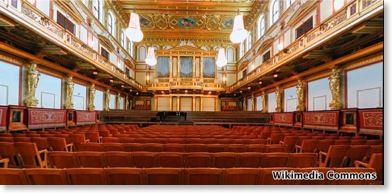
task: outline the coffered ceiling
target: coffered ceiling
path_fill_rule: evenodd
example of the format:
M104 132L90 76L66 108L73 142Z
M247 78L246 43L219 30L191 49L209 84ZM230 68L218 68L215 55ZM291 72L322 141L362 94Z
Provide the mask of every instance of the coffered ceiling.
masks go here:
M237 13L241 13L244 17L245 26L249 28L248 26L255 17L259 9L265 1L259 0L118 0L113 2L115 6L120 12L125 21L129 21L129 13L134 12L139 14L141 23L141 28L144 34L144 41L156 42L157 41L169 41L190 40L193 42L215 42L230 43L229 36L232 30L233 24L233 20Z

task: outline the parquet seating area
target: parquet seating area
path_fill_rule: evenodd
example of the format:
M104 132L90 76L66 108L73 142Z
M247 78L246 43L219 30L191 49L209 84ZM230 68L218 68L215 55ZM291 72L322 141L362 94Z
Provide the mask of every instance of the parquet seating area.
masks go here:
M40 169L20 169L6 168L0 169L0 184L15 185L303 185L308 184L331 185L367 185L372 183L371 173L376 171L371 168L331 168L327 170L321 170L315 167L307 168L292 168L288 167L266 168L214 168L210 167L200 168L137 168L124 167L120 168L74 168L60 169L56 168ZM273 179L278 175L273 173L274 171L285 172L306 172L310 174L313 172L324 177L316 180L309 180L294 178L282 180ZM336 172L344 172L355 177L354 180L333 180L327 179L341 174Z
M378 163L372 155L383 153L383 144L381 140L373 139L367 139L363 136L344 136L336 134L319 133L293 129L281 128L270 126L236 126L230 129L212 125L204 126L183 125L185 126L154 125L143 128L133 125L125 125L121 124L107 125L103 124L74 128L43 131L31 131L23 133L8 133L0 134L0 156L7 159L8 170L0 169L0 184L26 183L33 184L57 183L62 184L214 184L382 184L383 174L382 166L375 167L373 163ZM327 180L306 181L300 180L272 180L272 171L279 170L287 170L296 172L303 171L312 172L309 168L325 174L330 170L353 171L377 171L378 178L374 180L346 180L342 182ZM36 164L28 167L46 168L42 170L34 170L27 167L16 146L19 143L27 143L36 145L37 152L46 152L40 156L44 165ZM43 176L32 179L34 175L54 176L55 180L42 181ZM53 139L60 139L62 146L58 147L48 142ZM19 179L9 180L7 176L18 176ZM86 181L82 176L93 176Z

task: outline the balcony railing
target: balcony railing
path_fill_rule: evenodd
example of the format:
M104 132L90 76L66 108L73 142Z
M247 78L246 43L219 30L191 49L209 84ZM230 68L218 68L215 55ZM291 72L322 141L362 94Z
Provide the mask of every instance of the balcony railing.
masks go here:
M321 44L342 31L348 29L360 21L369 17L367 14L376 12L380 12L383 8L383 1L379 0L353 0L346 7L341 9L339 12L329 18L322 24L314 28L303 36L292 43L286 48L286 53L280 52L265 62L260 65L240 80L227 88L227 92L230 93L242 87L281 66L285 64L296 56L307 52L316 46ZM256 63L257 56L252 61L248 61ZM355 6L355 12L353 13L352 7Z
M65 30L65 29L54 21L50 19L44 14L39 10L26 1L20 1L21 6L17 8L12 7L9 3L11 1L0 1L0 9L5 10L3 13L12 18L35 32L55 44L64 48L69 52L75 55L84 59L92 65L118 78L125 83L130 85L138 89L143 91L147 90L146 86L142 85L134 80L127 77L125 73L120 70L117 66L107 60L94 50L70 32Z

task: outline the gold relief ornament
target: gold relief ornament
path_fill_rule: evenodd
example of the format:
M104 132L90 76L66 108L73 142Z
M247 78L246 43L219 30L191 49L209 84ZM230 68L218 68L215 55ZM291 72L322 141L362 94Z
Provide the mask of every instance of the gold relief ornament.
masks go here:
M262 91L262 112L264 113L268 112L267 105L267 96L265 91Z
M305 110L304 101L304 85L303 80L299 79L298 82L297 86L296 89L297 87L297 92L298 104L296 108L297 111L303 111Z
M27 76L27 96L24 102L25 102L26 106L31 107L37 107L38 101L35 96L36 89L38 85L40 74L37 70L37 64L33 63L32 63L30 67L29 69L28 67Z
M108 88L105 93L105 102L104 111L109 111L109 103L110 95L110 91Z
M89 101L88 110L91 111L95 110L94 102L95 98L95 94L96 90L95 88L95 84L93 84L90 86L89 93Z
M117 109L121 109L120 106L120 93L118 93L116 99L116 105Z
M66 93L65 97L66 103L65 101L64 107L67 109L73 109L74 107L73 100L72 102L73 98L72 95L73 97L74 84L72 80L73 80L73 78L72 76L68 76L65 80L65 89Z
M276 97L276 103L277 107L275 108L275 112L280 112L282 111L281 106L281 95L279 86L276 87L276 93L275 91Z
M343 105L340 101L340 72L337 67L333 67L332 70L331 76L329 78L329 86L331 93L332 97L332 101L330 102L329 106L331 110L337 110L342 108L343 106Z
M125 110L130 109L128 108L129 104L129 99L127 95L125 98Z

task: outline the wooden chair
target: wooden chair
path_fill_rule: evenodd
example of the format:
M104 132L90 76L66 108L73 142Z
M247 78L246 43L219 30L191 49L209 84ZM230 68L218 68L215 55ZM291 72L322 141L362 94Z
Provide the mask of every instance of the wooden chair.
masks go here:
M371 157L374 153L383 153L383 147L384 149L383 145L370 145L370 147L368 151L362 161L365 162L369 162L369 161Z
M103 144L99 143L82 143L81 146L81 150L79 151L88 151L103 152Z
M76 168L80 167L80 165L75 153L73 152L55 151L50 151L49 153L48 151L49 162L50 166L56 168Z
M27 142L15 142L14 144L16 151L21 159L21 161L22 167L29 168L33 168L37 167L42 168L47 168L47 154L48 150L41 150L39 151L35 143Z
M133 138L132 141L130 141L122 142L120 138L114 137L103 137L102 140L103 143L125 143L134 142Z
M85 134L85 138L90 140L90 142L99 143L101 143L102 137L98 135L100 134L97 132L86 132Z
M19 159L18 158L16 150L13 142L0 142L0 156L3 158L8 158L9 160L9 164L8 162L9 167L17 167L21 164Z
M322 139L324 140L319 140L317 145L316 152L327 152L330 146L334 144L334 139Z
M112 137L112 135L109 130L99 130L98 132L100 137Z
M225 151L228 152L246 152L248 147L248 145L244 144L228 144L230 145L226 145Z
M373 153L368 163L360 161L355 161L354 163L357 168L361 167L370 168L374 168L376 173L377 173L377 177L376 181L378 181L383 182L384 178L383 171L384 169L383 164L384 160L383 157L383 153Z
M212 167L212 161L211 154L206 152L193 152L185 154L185 167L191 167L189 168L198 167Z
M79 151L82 150L82 145L80 144L89 143L90 141L90 140L85 138L85 135L81 133L73 133L75 134L70 134L70 139L74 146L75 151Z
M366 145L382 145L383 144L382 140L374 139L368 139L365 144Z
M108 183L108 184L113 185L141 185L145 184L143 174L143 169L141 168L120 167L119 167L117 168L106 168L104 169Z
M203 144L185 144L185 151L188 152L207 152L207 145Z
M14 137L14 140L12 141L17 142L31 142L30 139L30 137L24 136L22 137Z
M284 152L287 152L287 150L286 146L279 144L269 144L271 145L266 145L266 147L265 152L268 153Z
M103 146L103 151L107 152L112 151L124 151L123 144L121 143L103 143L102 148Z
M61 137L51 137L47 138L48 143L51 149L55 151L60 151L73 152L74 146L73 148L73 143L68 143L67 145L66 139Z
M221 185L223 181L223 169L215 168L186 168L185 171L185 184L188 185Z
M286 166L288 167L299 168L315 167L316 166L318 154L316 153L291 153L289 156L289 158Z
M147 168L145 169L144 170L145 176L145 180L147 185L180 185L184 184L183 179L184 179L182 169L180 168Z
M82 152L76 152L76 155L78 159L79 163L81 167L102 168L106 166L105 160L102 152L84 151L80 151Z
M303 152L311 153L315 152L317 148L318 142L318 140L314 139L305 139L301 142L303 143L299 146L300 145L296 145L296 153L305 153Z
M263 168L280 167L286 167L288 159L290 154L288 153L265 153L262 159L261 166Z
M130 153L122 151L107 151L109 152L104 152L103 154L106 164L107 167L128 167L132 166L131 160Z
M9 158L1 158L0 161L0 168L8 168L9 162Z
M131 155L131 159L134 167L141 168L148 168L157 167L156 158L157 153L155 152L132 152Z
M66 174L68 177L69 181L71 185L108 185L104 169L102 168L68 168L70 169L66 169Z
M253 152L264 153L266 148L266 145L264 144L249 144L246 152Z
M36 143L38 150L45 150L43 149L49 150L50 148L47 138L43 137L30 137L30 141L34 143Z
M252 152L244 152L242 153L238 153L237 167L238 167L257 168L261 166L261 162L264 155L264 153Z
M14 142L14 138L11 136L0 136L0 143L3 142Z
M157 154L157 158L158 166L161 167L180 167L178 168L184 167L184 154L179 152L161 152Z
M124 143L123 146L124 151L131 152L136 152L143 151L141 152L145 151L144 148L144 144L140 143Z
M40 169L31 168L29 169L25 169L25 173L31 185L68 185L69 183L65 173L65 170L61 169L52 168Z
M218 152L212 154L213 167L220 168L231 168L236 167L237 163L237 157L238 153L230 152Z
M279 132L274 132L270 134L272 135L271 136L267 138L267 143L270 144L279 144L281 140L282 142L284 138L284 134Z
M282 142L281 140L279 143L285 146L286 146L286 148L289 153L293 153L295 150L295 146L297 142L298 138L298 136L285 136Z
M163 144L153 143L146 143L144 146L144 151L157 152L162 152L163 150Z
M182 144L170 143L165 144L163 145L164 151L165 152L184 152L185 150L185 146Z
M319 167L342 167L343 162L344 158L349 150L350 149L350 145L331 145L328 151L329 152L324 152L320 151L319 154Z
M207 152L211 153L220 152L224 152L225 150L226 145L224 144L207 144Z
M23 169L9 168L0 168L0 184L3 185L29 185L28 179L27 179Z
M223 184L226 185L257 185L259 181L260 172L260 168L226 168L223 172Z
M349 150L346 155L343 161L343 166L346 167L354 167L354 161L359 160L363 160L365 157L370 148L370 146L368 145L351 145Z

